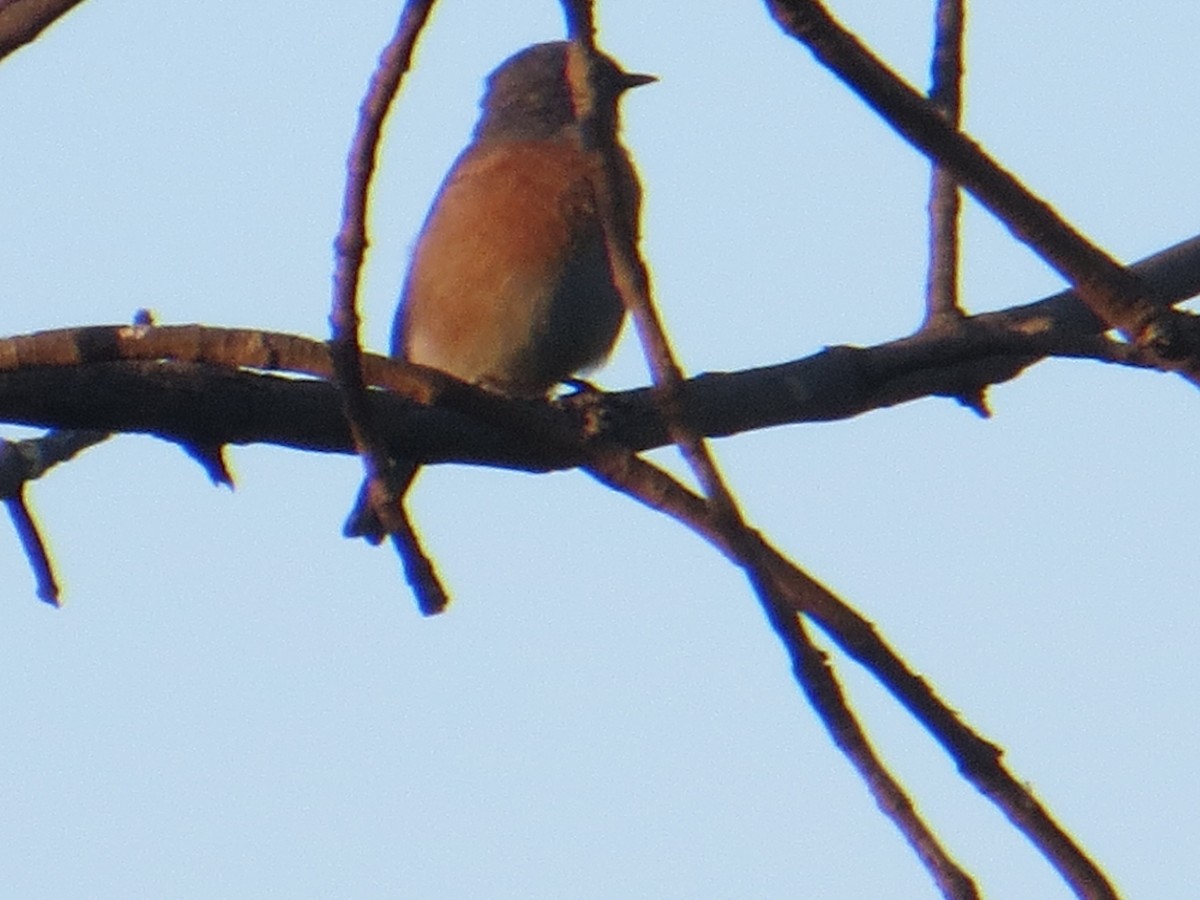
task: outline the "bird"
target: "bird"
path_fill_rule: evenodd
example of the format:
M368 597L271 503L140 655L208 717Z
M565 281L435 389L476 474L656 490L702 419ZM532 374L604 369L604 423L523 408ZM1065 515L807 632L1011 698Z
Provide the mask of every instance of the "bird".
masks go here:
M486 79L480 114L469 143L452 165L435 197L414 246L392 329L391 352L394 357L443 371L459 379L511 397L545 398L555 386L607 359L616 341L626 312L614 281L593 185L602 165L585 140L569 81L570 42L555 41L528 46L502 62ZM628 72L607 55L597 54L593 85L593 121L601 139L614 146L616 207L636 241L639 229L641 186L628 152L619 142L619 102L627 90L656 81L654 76ZM361 493L343 533L378 544L385 532ZM418 467L412 463L402 481L406 490Z

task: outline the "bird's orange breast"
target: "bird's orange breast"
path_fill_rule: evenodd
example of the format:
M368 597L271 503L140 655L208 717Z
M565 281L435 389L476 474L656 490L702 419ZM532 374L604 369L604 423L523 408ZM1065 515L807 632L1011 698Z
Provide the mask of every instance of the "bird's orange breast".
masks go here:
M414 362L439 368L467 381L488 382L515 393L539 394L608 353L619 331L623 310L609 270L603 232L596 212L592 180L597 162L569 139L486 143L470 146L452 168L429 215L414 252L392 349ZM636 193L629 207L636 223Z

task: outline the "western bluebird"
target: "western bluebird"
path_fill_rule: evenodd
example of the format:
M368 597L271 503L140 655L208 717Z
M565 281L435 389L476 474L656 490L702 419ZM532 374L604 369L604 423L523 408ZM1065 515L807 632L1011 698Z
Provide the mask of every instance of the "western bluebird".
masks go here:
M601 164L585 147L567 73L569 42L532 45L506 60L488 77L479 119L470 142L452 166L433 203L417 241L393 326L392 355L513 396L539 397L570 376L607 358L621 327L625 310L610 270L603 228L596 207L592 181ZM593 119L615 139L618 128L618 102L626 90L657 80L651 76L627 73L608 57L600 56ZM641 191L628 154L617 143L619 209L628 216L627 226L636 237ZM346 525L346 535L382 539L382 529L361 503Z

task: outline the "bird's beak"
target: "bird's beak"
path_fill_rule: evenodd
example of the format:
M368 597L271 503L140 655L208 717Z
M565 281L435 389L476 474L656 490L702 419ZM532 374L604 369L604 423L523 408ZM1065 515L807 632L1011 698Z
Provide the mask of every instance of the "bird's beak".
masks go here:
M656 82L660 80L655 76L647 74L631 73L622 73L621 80L621 89L622 91Z

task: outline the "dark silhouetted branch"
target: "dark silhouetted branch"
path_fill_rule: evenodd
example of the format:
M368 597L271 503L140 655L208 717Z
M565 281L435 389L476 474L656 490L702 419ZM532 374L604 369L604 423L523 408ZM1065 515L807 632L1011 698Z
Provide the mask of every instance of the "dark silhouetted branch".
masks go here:
M348 158L341 226L335 242L336 260L330 321L332 328L330 347L335 383L339 388L344 413L366 473L367 488L361 495L392 542L422 613L433 614L444 610L449 598L403 506L403 497L412 480L411 465L394 464L386 446L379 439L364 386L357 305L359 279L367 242L366 221L370 184L375 166L382 126L411 60L415 45L433 5L433 0L408 0L392 38L382 54L360 107L358 124Z

